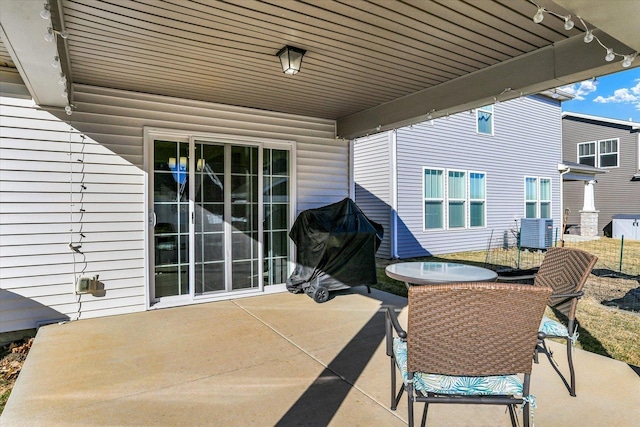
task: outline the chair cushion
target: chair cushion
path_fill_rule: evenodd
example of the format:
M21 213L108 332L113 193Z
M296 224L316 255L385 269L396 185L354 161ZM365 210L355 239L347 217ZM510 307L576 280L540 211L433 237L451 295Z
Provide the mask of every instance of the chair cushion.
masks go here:
M505 395L522 396L523 388L522 380L516 375L494 376L477 377L475 376L451 376L436 374L431 374L418 372L414 374L413 384L415 390L425 394L429 392L440 394L473 395ZM393 347L396 363L402 375L403 381L406 385L408 381L407 360L407 342L398 337L394 337Z
M569 336L568 332L567 327L560 323L545 316L543 316L540 326L539 331L544 333L548 336L563 337L567 337Z

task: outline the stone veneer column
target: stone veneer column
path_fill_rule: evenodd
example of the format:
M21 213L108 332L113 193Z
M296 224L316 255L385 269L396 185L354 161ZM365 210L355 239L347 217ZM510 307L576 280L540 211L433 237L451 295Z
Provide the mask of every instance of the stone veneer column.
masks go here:
M584 201L582 210L579 211L581 220L580 223L580 232L581 236L588 236L590 237L598 235L598 217L599 211L595 209L594 185L596 181L592 180L584 182Z
M580 235L592 237L593 236L598 236L598 220L599 212L598 210L590 211L580 210Z

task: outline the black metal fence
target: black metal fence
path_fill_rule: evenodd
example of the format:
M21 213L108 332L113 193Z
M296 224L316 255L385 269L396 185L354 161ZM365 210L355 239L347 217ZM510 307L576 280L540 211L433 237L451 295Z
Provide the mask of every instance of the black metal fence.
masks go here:
M564 241L560 240L559 233L555 230L552 246L576 247L598 256L598 261L585 288L585 296L592 296L604 304L640 313L640 241L627 239L597 238L593 239L570 235L564 235ZM547 249L536 249L532 244L520 241L519 233L512 230L506 230L498 234L494 233L487 246L485 261L486 266L497 271L524 270L534 269L540 266Z

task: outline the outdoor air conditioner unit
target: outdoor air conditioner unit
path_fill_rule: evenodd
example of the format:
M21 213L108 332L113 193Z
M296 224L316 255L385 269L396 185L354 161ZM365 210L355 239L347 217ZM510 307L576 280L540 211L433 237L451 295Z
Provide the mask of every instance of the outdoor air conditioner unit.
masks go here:
M553 236L553 220L545 218L521 218L520 241L520 248L537 249L546 249L552 246Z

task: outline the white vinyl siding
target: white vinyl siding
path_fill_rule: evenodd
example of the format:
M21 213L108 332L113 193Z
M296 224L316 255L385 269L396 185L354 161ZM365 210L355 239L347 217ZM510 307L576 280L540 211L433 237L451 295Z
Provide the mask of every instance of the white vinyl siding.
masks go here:
M60 110L45 111L35 108L32 101L1 97L0 170L0 281L0 332L32 328L40 322L111 315L145 310L146 306L146 234L148 214L145 210L145 180L143 145L143 128L158 127L202 133L227 134L242 137L295 141L295 187L296 212L339 201L349 195L348 142L335 140L335 125L333 121L87 86L76 84L74 93L76 110L71 117ZM104 291L100 296L74 294L74 275L98 276ZM71 251L69 243L80 243L82 255Z
M384 230L383 239L376 255L382 258L392 258L392 220L394 204L392 186L392 161L393 155L391 141L394 133L386 132L355 140L353 146L353 152L355 196L354 200L367 217L381 225Z
M403 258L476 250L486 250L489 239L495 239L513 227L514 219L524 217L524 176L540 176L551 178L551 212L555 228L560 224L560 183L557 165L562 161L561 148L561 110L559 101L539 96L529 96L522 100L506 101L494 106L495 116L500 118L495 124L495 135L489 138L476 132L476 114L465 112L408 127L401 128L396 131L397 147L397 189L398 235L397 239L398 257ZM475 206L484 210L484 226L475 226L472 222L473 203L470 196L468 200L470 211L466 229L436 229L428 230L424 228L424 167L431 169L466 171L470 179L473 172L485 173L485 193ZM538 123L545 123L545 126L524 126L522 117L535 117ZM471 193L472 187L469 182L467 190Z

